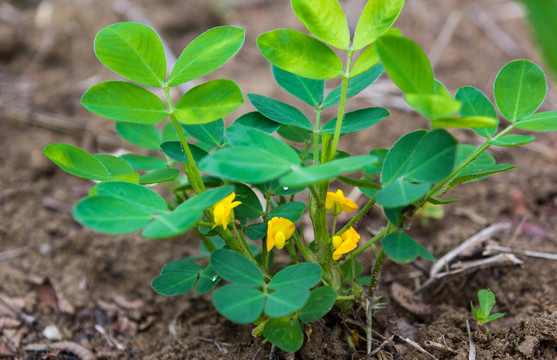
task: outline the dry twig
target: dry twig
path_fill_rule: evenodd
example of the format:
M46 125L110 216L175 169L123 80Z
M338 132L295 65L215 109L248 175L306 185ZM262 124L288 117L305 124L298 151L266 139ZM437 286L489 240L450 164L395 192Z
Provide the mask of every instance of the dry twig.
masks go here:
M524 52L520 46L502 29L499 26L489 13L485 12L478 4L473 4L469 18L470 17L475 24L482 30L493 43L509 56L512 58L521 58L525 56Z
M511 228L511 223L499 222L501 223L496 223L488 227L471 237L439 259L432 267L430 271L430 280L435 278L440 271L448 266L449 263L467 249L475 245L475 244L485 240L497 233Z
M30 344L24 347L23 350L29 352L45 351L56 350L73 353L77 356L82 360L96 360L95 355L87 349L80 345L73 342L63 341L50 344L40 344L38 343L34 344Z
M552 260L557 260L557 254L555 253L540 252L536 251L525 250L513 249L509 247L504 247L499 245L493 244L489 244L486 248L483 255L490 255L495 253L499 253L518 254L527 256L532 257L545 259Z
M470 321L466 320L466 324L469 340L469 344L470 348L469 351L469 360L475 360L476 358L476 353L475 346L472 335L469 322Z

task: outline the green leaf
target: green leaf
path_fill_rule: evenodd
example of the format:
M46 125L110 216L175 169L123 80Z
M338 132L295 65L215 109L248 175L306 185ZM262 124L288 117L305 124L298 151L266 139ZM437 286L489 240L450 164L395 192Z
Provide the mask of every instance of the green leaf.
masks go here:
M253 128L269 134L274 132L281 126L279 123L275 122L264 116L260 112L254 111L245 114L239 117L230 127L243 126Z
M47 145L44 149L42 153L63 170L75 176L93 180L97 180L102 181L110 178L110 174L103 164L92 155L81 149L72 145L60 143Z
M170 238L185 233L190 229L202 218L203 214L202 210L196 209L188 209L185 207L177 207L174 211L158 216L143 229L141 235L146 238Z
M436 182L441 180L451 173L454 167L456 152L458 141L449 133L443 129L436 129L429 132L420 140L408 162L408 164L404 172L404 178L421 182Z
M357 110L352 112L346 113L341 126L341 135L348 133L357 132L372 126L390 115L389 111L387 109L379 107L374 107L370 108L366 108ZM334 134L336 128L337 116L322 126L321 131L327 133Z
M351 257L349 257L346 261L341 267L341 270L344 276L348 279L352 279L352 274L354 269L354 277L358 277L362 272L363 268L360 262L356 260Z
M196 222L202 218L204 210L210 207L234 191L232 186L226 186L209 190L202 193L191 198L177 206L172 212L158 216L143 230L142 235L147 238L166 238L178 235L184 233L194 226Z
M403 218L402 213L403 207L400 207L396 208L383 208L384 213L386 217L391 223L393 225L398 228L402 225L404 219Z
M203 270L198 264L184 260L178 260L167 264L163 267L159 276L154 279L151 284L152 288L158 293L165 296L171 296L183 294L191 290L194 285L198 275Z
M187 46L179 57L173 69L168 81L168 85L173 87L205 75L215 70L220 67L236 54L244 43L245 31L241 28L229 26L219 26L211 29L203 33L196 38Z
M263 276L257 267L242 255L231 250L220 249L212 252L210 259L210 263L216 273L229 282L240 285L252 287L258 287L264 284Z
M174 115L178 121L184 124L197 125L211 122L222 118L238 108L244 101L240 88L231 80L220 79L207 82L200 85L196 86L184 94L176 104L174 110Z
M274 99L262 95L254 94L247 94L248 98L254 107L266 117L281 124L285 124L297 126L311 131L314 128L305 115L298 109L292 106Z
M557 111L548 111L534 114L522 119L516 123L516 127L522 129L533 131L539 131L544 132L557 130Z
M201 170L216 176L224 176L232 180L253 183L266 182L274 179L288 171L293 166L300 165L300 160L296 151L282 141L255 129L242 126L235 126L227 129L227 139L232 148L228 148L215 152L211 157L207 157L200 165Z
M155 170L167 167L167 163L164 159L157 157L147 156L132 154L126 154L119 157L124 160L130 164L135 170L146 171Z
M114 198L127 202L132 206L139 209L143 209L146 213L157 214L161 214L168 211L168 206L165 200L159 194L152 190L143 186L127 182L117 181L110 181L96 184L91 191L92 195Z
M505 65L498 74L495 80L494 87L494 95L495 101L500 112L508 121L513 122L520 120L535 112L541 105L545 97L547 90L547 86L544 73L536 64L526 60L516 60Z
M386 71L393 82L405 93L428 94L432 94L434 89L434 84L433 71L430 63L425 53L420 46L410 39L401 36L385 35L378 39L376 43L377 49Z
M234 191L234 187L230 185L227 185L208 190L193 197L189 199L185 202L179 205L176 209L181 208L188 208L192 209L195 208L199 210L203 210L207 209L226 197Z
M267 223L257 223L246 226L245 231L247 237L251 240L256 241L261 239L265 236L267 235L267 227L268 229Z
M327 314L331 309L334 306L337 296L336 292L329 286L321 286L311 291L310 296L300 313L300 321L304 324L318 320Z
M139 176L134 170L131 165L124 160L115 156L111 155L103 154L95 154L94 157L106 168L110 175L110 180L117 180L131 182L136 184L139 180Z
M377 161L376 157L368 155L360 155L336 160L326 163L314 166L304 167L294 167L291 173L281 178L280 181L281 185L287 187L299 187L324 181L328 179L334 178L342 174L357 171L361 169L366 165Z
M340 6L337 0L291 0L293 10L298 18L312 34L321 40L339 49L348 50L350 46L350 34L347 21L343 11Z
M304 143L308 141L313 133L308 130L297 126L290 125L286 125L282 124L277 131L280 136L287 140L300 143Z
M193 137L199 141L205 143L214 147L219 147L223 143L224 137L224 122L221 118L219 120L204 124L196 125L183 125L183 128Z
M482 152L453 178L449 184L451 187L458 184L478 180L495 173L509 170L516 167L515 165L507 164L497 164L494 158L488 152ZM473 152L477 150L477 147L466 144L459 144L457 148L455 167L460 166Z
M287 352L293 352L297 351L302 347L304 338L302 326L297 318L293 318L286 316L288 317L276 318L272 318L266 322L263 330L263 334L267 340L279 348Z
M497 164L481 168L477 168L471 173L466 173L462 175L457 175L449 184L451 187L460 184L482 179L489 175L510 170L516 168L516 165L508 164ZM463 171L467 170L469 168L465 168Z
M151 150L159 150L161 142L161 137L156 127L151 124L144 124L121 122L116 122L114 127L116 132L126 141L134 145Z
M343 69L343 64L333 50L321 42L299 31L284 29L280 29L267 32L260 35L257 39L257 44L261 52L266 59L274 65L284 70L306 78L315 79L331 79L342 75Z
M355 60L350 72L350 77L353 77L362 73L366 71L373 66L378 63L380 59L375 46L370 46L363 51Z
M106 27L99 31L94 42L94 50L99 60L106 66L117 73L130 80L146 85L157 87L162 87L166 77L166 63L163 45L157 33L147 26L137 23L125 22L121 22Z
M302 308L308 299L310 294L310 292L308 288L297 286L299 285L292 285L288 287L281 287L269 294L265 306L265 314L271 317L282 317L292 313Z
M435 258L423 246L419 244L408 235L405 233L399 232L395 232L386 236L381 242L383 249L389 258L399 263L406 263L414 261L419 256L429 261L435 261Z
M229 180L254 184L266 182L277 178L289 171L294 164L286 160L280 154L273 154L255 147L240 146L219 150L211 155L204 158L199 165L199 169L207 174Z
M175 128L172 122L167 122L163 127L161 133L161 140L162 142L173 141L179 141L179 139ZM189 136L190 135L186 133L184 134L186 138L186 140Z
M405 95L405 98L408 104L427 118L431 119L450 116L460 111L461 103L458 101L446 96L435 94L428 94L410 93Z
M256 320L260 315L263 309L265 301L265 297L261 291L250 287L239 285L227 285L216 290L213 294L212 300L217 311L230 320L242 324L250 323Z
M198 281L196 285L196 292L199 294L204 294L208 292L214 288L220 281L221 277L217 275L213 268L209 265L200 273Z
M407 134L400 138L393 146L385 158L381 174L381 181L384 186L388 184L402 175L407 167L409 160L420 140L426 135L427 131L425 130L418 130Z
M495 314L491 314L486 320L486 323L490 322L499 318L503 317L505 315L502 313L493 313Z
M322 273L321 267L315 263L300 263L285 268L274 275L268 285L270 289L277 290L281 288L290 288L295 286L309 289L315 285L320 281Z
M490 140L491 144L496 146L505 147L520 146L528 144L535 140L535 136L525 135L508 135L497 138Z
M479 90L473 87L467 86L458 89L455 96L455 99L461 101L462 105L460 111L460 115L465 118L470 117L486 117L494 119L497 122L491 127L485 128L473 129L478 135L485 137L491 137L497 132L498 126L498 121L497 114L490 100Z
M469 117L448 117L433 119L431 121L432 127L442 127L465 128L471 128L482 136L486 135L485 138L490 133L492 128L498 124L498 119L484 116L471 116ZM488 129L484 133L479 131L484 128Z
M401 178L399 178L389 184L377 193L376 200L378 204L386 208L396 208L405 206L421 198L430 190L430 184L417 184L409 182Z
M241 221L252 220L259 218L263 214L263 209L258 197L251 188L243 184L238 183L233 185L236 196L235 201L241 201L241 204L234 209L234 214L236 219Z
M143 175L139 178L139 183L143 185L150 184L160 183L174 180L179 176L180 172L178 169L172 168L166 168L162 169L158 169L147 173Z
M282 141L268 134L253 128L239 126L227 129L226 137L231 147L254 147L275 156L279 156L291 164L294 165L300 164L300 160L296 151L291 147Z
M188 163L188 159L180 141L168 141L161 144L160 147L164 154L165 154L174 160L179 162L183 162ZM188 146L196 163L199 163L208 153L195 145L188 144Z
M272 66L272 71L274 78L278 85L292 95L312 106L316 107L320 106L323 100L325 82L322 80L316 80L302 77L283 70L275 66Z
M489 290L483 289L482 289L478 292L478 296L480 307L479 311L481 318L485 320L489 317L489 315L495 304L495 297L494 293Z
M382 63L379 63L362 73L349 79L349 83L347 93L347 98L350 98L356 95L365 89L370 85L383 73L385 68ZM341 86L338 86L329 92L325 99L323 103L323 109L337 104L340 102L341 92Z
M84 198L77 202L73 208L72 215L79 223L89 228L102 233L109 234L122 234L131 233L139 230L153 220L153 212L142 206L137 206L129 201L117 198L102 196L94 196Z
M278 206L270 211L267 216L269 220L275 217L282 217L294 222L298 221L301 217L306 209L305 203L297 201L293 201Z
M359 50L375 41L392 26L398 17L402 9L405 0L369 0L363 10L354 33L353 50Z

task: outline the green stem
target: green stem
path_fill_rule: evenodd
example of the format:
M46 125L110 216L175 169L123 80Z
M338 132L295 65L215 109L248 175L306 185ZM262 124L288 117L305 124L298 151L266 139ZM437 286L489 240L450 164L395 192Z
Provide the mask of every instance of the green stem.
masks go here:
M338 216L336 213L334 216L334 218L332 226L331 234L335 235L336 223L337 225Z
M302 240L299 235L297 231L295 231L293 235L293 240L295 244L300 251L302 255L307 262L316 262L315 256L313 254L303 242L302 244Z
M259 264L257 262L251 253L249 249L249 247L245 238L242 232L238 231L239 230L235 227L237 226L232 225L236 238L237 239L238 239L242 249L242 253L249 259L257 265Z
M320 122L321 114L323 109L321 108L317 108L316 113L315 128L313 132L313 165L318 165L319 163L319 146L320 126Z
M339 300L344 300L349 301L355 299L353 298L355 297L351 296L338 295L336 299Z
M336 155L336 153L340 137L342 124L343 123L345 107L346 104L348 87L350 77L350 73L352 61L353 50L347 50L347 60L345 68L345 72L341 76L342 81L341 88L341 94L339 106L335 131L333 139L328 158L327 160L329 161L333 160Z
M380 240L392 231L391 227L387 225L387 227L377 234L363 245L356 249L352 252L353 256L355 257L357 256L375 243Z
M503 136L514 129L516 125L512 124L503 130L498 134L492 138L487 140L486 142L479 147L461 163L444 179L440 182L435 185L424 197L417 207L418 208L422 207L429 197L435 194L439 190L446 184L453 179L455 175L456 175L473 161L478 156L484 151L490 147L491 145L490 141L497 139L502 136Z
M216 247L210 239L202 233L201 232L197 226L195 229L194 229L198 237L201 238L203 244L211 254L213 252L216 250Z
M215 225L212 223L211 223L203 221L199 220L196 224L198 226L204 227L211 228Z
M335 234L333 234L339 236L343 233L349 229L367 213L375 203L375 198L373 198L366 203L351 220L340 230Z
M185 172L192 187L196 193L200 193L205 191L205 187L198 169L196 165L192 154L186 139L183 131L173 112L174 110L170 94L168 85L166 85L162 88L164 89L169 109L168 114L170 119L173 124L186 155L187 163L183 162L182 163Z
M262 242L261 265L264 269L268 270L269 253L267 249L267 238L268 237L264 236ZM262 217L264 223L267 223L267 215L270 209L270 202L272 195L273 194L269 191L268 190L265 194L266 202L266 208L264 213Z
M293 263L299 263L298 255L295 248L294 243L291 241L287 241L286 245L285 246L291 258Z

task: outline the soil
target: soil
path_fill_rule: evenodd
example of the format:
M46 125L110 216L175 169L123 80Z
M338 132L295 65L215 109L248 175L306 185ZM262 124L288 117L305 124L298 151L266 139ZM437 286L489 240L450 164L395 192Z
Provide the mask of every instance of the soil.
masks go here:
M95 59L92 49L94 34L103 27L118 21L149 21L176 55L198 34L213 26L226 24L243 26L247 31L246 45L234 59L211 76L235 79L246 93L253 92L290 100L272 81L268 64L259 54L254 41L259 33L279 27L302 29L286 1L242 0L125 1L95 0L7 0L0 5L0 358L15 359L352 359L365 358L365 339L361 319L351 314L340 316L335 311L306 329L306 345L294 355L283 353L251 336L251 326L233 324L218 315L207 296L163 297L154 293L149 285L164 263L197 253L199 243L191 234L163 242L143 239L137 235L105 236L83 228L70 217L71 206L88 192L91 184L59 170L40 154L45 145L56 142L74 143L92 152L106 152L129 146L119 141L109 122L84 111L79 104L80 95L95 82L118 78ZM395 335L372 359L469 359L470 343L466 324L469 320L477 359L557 359L557 261L531 257L515 251L522 266L495 265L464 272L441 279L417 296L412 291L425 281L430 264L420 261L402 266L388 261L379 290L386 307L374 314L374 348ZM461 201L444 207L444 218L423 226L416 220L410 234L438 258L492 223L509 222L513 227L493 235L488 242L515 249L557 254L557 135L538 133L536 144L520 148L497 148L490 150L499 162L518 164L518 169L461 187L448 195ZM540 62L519 6L507 0L408 0L397 25L434 57L436 75L453 94L459 86L474 85L491 96L492 84L499 68L516 57ZM340 149L363 154L373 147L389 147L402 133L428 125L424 120L398 105L401 99L384 78L354 101L361 106L387 106L393 115L367 132L347 137ZM489 324L490 340L474 324L468 305L481 288L491 288L498 300L494 310L506 316ZM367 238L384 223L379 211L374 210L357 226ZM341 1L348 10L349 23L353 26L365 1ZM557 93L551 84L543 110L557 109ZM461 141L479 145L480 139L471 131L455 131ZM373 260L373 253L366 253L366 268Z

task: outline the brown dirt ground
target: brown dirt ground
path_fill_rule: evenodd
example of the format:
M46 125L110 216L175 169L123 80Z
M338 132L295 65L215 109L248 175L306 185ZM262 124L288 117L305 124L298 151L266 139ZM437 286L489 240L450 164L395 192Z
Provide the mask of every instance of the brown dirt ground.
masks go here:
M115 136L110 122L91 115L81 108L78 100L86 88L99 81L118 78L95 60L91 44L97 31L112 22L148 19L177 55L194 36L215 25L232 24L247 28L246 44L239 55L213 76L232 78L246 91L288 99L272 82L268 65L254 47L257 34L280 27L301 29L286 1L240 0L127 1L13 0L0 2L0 266L0 358L31 359L89 359L89 352L98 359L363 359L365 341L359 338L359 347L350 347L346 340L351 330L363 335L360 322L354 316L329 316L306 329L306 345L293 357L275 350L250 336L250 327L233 324L218 315L207 297L182 296L167 298L155 294L148 285L164 263L197 252L198 242L190 235L162 242L143 239L136 235L109 237L82 228L69 215L72 204L87 194L90 184L58 170L40 154L44 146L57 141L80 145L93 152L110 151L124 145ZM376 313L377 346L383 337L399 336L374 357L381 359L468 359L469 350L466 320L472 320L468 305L480 288L491 288L497 296L496 311L505 312L505 317L489 325L494 337L490 342L471 324L478 359L557 359L557 262L516 254L524 263L521 267L496 266L455 275L428 289L420 300L405 306L390 291L402 285L411 289L426 278L408 280L414 272L430 266L420 261L409 265L387 264L380 291L387 308ZM416 224L410 232L438 258L491 223L511 221L513 229L492 236L498 244L516 249L557 253L557 135L540 134L535 146L490 151L500 161L520 165L517 170L464 186L450 194L462 200L445 207L445 218L426 227ZM453 92L462 85L474 85L491 96L492 83L498 70L507 62L520 57L540 62L520 12L513 3L505 0L409 0L397 25L431 54L437 53L436 75ZM403 133L426 125L425 121L409 111L395 109L392 116L367 132L346 138L343 149L363 154L373 147L388 147ZM43 330L50 325L58 327L59 339L85 348L47 349ZM397 97L367 93L354 101L361 106L385 105ZM361 230L379 228L382 216L375 209L359 224ZM352 25L365 1L344 1ZM557 109L557 94L552 86L543 109ZM461 141L476 144L480 141L472 132L456 132ZM433 355L424 354L399 339L411 338ZM445 47L441 34L447 33L451 23L457 26ZM416 316L415 306L431 306L431 314ZM497 30L515 41L509 45ZM387 91L389 81L379 80ZM374 258L367 254L367 265Z

